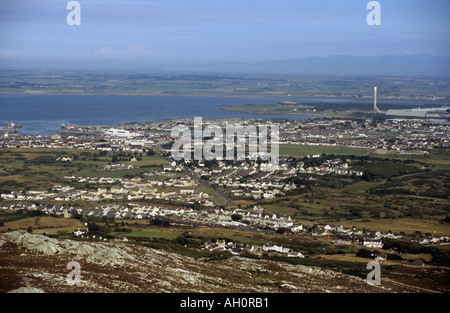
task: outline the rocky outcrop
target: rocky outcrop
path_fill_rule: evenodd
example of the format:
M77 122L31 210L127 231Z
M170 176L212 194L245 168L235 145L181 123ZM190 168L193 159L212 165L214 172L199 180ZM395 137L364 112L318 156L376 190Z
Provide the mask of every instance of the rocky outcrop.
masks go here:
M9 241L28 250L48 255L66 254L74 256L74 260L84 260L88 262L103 265L123 265L128 256L125 249L120 249L108 243L92 243L70 240L60 240L41 235L30 234L22 231L15 231L3 234L0 238L0 248L1 246L1 242Z
M45 293L42 289L33 287L20 287L20 288L9 291L8 293Z
M61 240L24 232L16 231L0 234L0 271L18 280L11 285L33 286L47 292L227 292L377 292L385 292L387 289L370 285L363 279L323 269L299 265L295 265L265 260L256 260L237 256L224 260L206 262L174 253L123 243L89 242L70 240ZM81 281L79 285L68 284L67 275L72 271L66 267L70 261L79 261L81 273Z

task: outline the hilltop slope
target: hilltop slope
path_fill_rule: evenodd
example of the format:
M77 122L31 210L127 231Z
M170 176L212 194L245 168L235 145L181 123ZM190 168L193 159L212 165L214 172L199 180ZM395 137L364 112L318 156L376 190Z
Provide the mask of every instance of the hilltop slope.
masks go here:
M33 287L48 292L209 292L252 292L256 293L265 292L271 293L278 292L390 292L394 291L384 287L371 286L363 279L327 270L299 265L293 265L265 260L255 260L241 257L237 257L211 262L205 262L177 254L123 243L99 242L84 242L72 240L61 240L19 231L0 234L0 292L6 292L23 287ZM66 279L70 271L66 267L68 262L75 260L81 264L81 286L68 286Z

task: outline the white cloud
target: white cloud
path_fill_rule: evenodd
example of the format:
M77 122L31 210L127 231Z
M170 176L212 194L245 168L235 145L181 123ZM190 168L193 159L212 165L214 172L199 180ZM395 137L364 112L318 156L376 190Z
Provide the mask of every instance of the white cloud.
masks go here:
M0 57L5 58L13 57L17 55L18 53L16 51L3 49L0 48Z
M118 57L138 57L136 56L145 57L150 57L159 56L161 52L157 49L148 48L144 45L135 45L127 47L126 49L115 49L108 46L104 46L95 54L100 56L117 58Z

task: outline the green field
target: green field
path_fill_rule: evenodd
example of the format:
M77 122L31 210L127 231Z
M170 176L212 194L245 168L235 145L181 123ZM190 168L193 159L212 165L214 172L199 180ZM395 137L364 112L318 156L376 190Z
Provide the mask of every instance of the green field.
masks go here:
M209 194L210 198L208 199L214 202L213 203L217 206L220 206L225 204L225 200L218 194L215 191L208 187L203 185L201 185L196 188L197 193L198 192L203 192Z
M363 193L367 190L373 187L375 187L381 184L381 182L373 182L363 181L359 181L354 183L353 183L346 186L345 189L346 190L353 192L358 192Z
M281 157L290 156L300 158L302 158L310 154L324 154L345 155L349 155L362 156L367 154L371 152L371 149L363 148L342 147L336 146L325 146L305 145L283 144L279 144L279 152Z
M375 152L371 156L375 157L384 158L388 158L402 160L411 160L427 164L434 167L436 169L450 169L450 152L443 150L435 150L431 151L426 157L422 154L416 155L418 154L379 154Z
M66 232L70 232L70 233L79 228L84 229L83 224L79 220L73 219L66 219L61 217L57 218L49 216L26 217L26 215L22 216L17 216L16 212L5 211L1 211L0 222L3 222L3 226L0 226L0 231L5 231L9 229L13 230L20 229L24 230L29 227L33 227L33 232L44 232L48 233L55 234L59 231ZM12 215L15 215L15 220L10 220Z
M0 167L4 172L0 177L0 190L10 191L27 188L33 189L37 188L41 190L49 188L55 184L64 181L63 176L88 177L110 177L114 178L128 176L134 177L155 169L161 169L161 165L167 164L167 161L154 156L143 155L141 160L132 162L128 158L120 157L117 163L133 164L134 168L127 170L108 171L104 169L105 165L112 164L112 157L99 155L97 152L84 152L76 150L52 149L21 149L19 150L0 150ZM57 157L69 157L73 160L69 162L57 161Z
M162 231L154 229L149 230L145 229L146 230L141 230L123 234L123 236L128 237L146 237L150 239L153 238L159 238L168 239L170 240L175 238L180 234L176 232L164 231ZM122 234L120 233L114 232L111 234L115 235Z
M229 111L242 112L250 114L300 114L304 115L309 113L309 111L314 109L314 105L305 105L293 103L289 102L290 103L284 103L280 102L275 104L265 105L253 104L249 104L238 106L226 107L225 110ZM276 93L272 92L270 94L277 94L281 95L283 92Z
M403 232L407 234L413 234L417 231L419 231L423 234L429 233L435 235L443 235L448 236L450 232L450 228L447 224L438 223L434 220L430 219L422 219L405 218L401 219L372 219L369 221L358 220L346 221L340 221L339 225L350 227L364 228L370 230L376 230L384 232L393 231L391 232L398 233Z

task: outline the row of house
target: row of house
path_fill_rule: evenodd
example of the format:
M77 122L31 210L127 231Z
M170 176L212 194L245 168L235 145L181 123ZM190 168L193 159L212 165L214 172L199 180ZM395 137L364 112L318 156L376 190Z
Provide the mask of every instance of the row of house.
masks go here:
M304 225L293 222L289 216L266 213L262 207L254 207L253 211L239 209L229 210L218 208L203 210L195 210L190 208L159 205L144 205L137 203L131 203L127 206L115 204L104 205L89 209L77 207L26 203L7 204L3 203L0 208L4 210L38 210L45 214L54 214L69 218L77 214L86 216L105 217L116 219L168 218L172 221L187 224L200 224L215 227L232 227L239 228L248 226L249 221L255 226L264 226L271 229L277 229L284 226L287 231L294 233L303 233L318 237L337 238L334 242L341 245L352 244L359 244L372 249L383 248L383 239L400 239L425 245L449 242L449 236L429 236L406 239L402 236L391 232L369 231L364 232L360 229L324 224L314 224L311 233ZM264 251L290 252L277 246L264 246L260 249ZM232 215L241 215L244 223L233 220Z
M447 147L450 140L448 123L436 122L425 118L423 119L390 119L374 123L370 120L360 123L350 120L335 119L327 121L311 120L289 121L280 125L280 141L285 143L307 145L320 145L357 147L375 149L381 149L398 152L422 152L433 149L437 147Z
M183 178L178 178L172 177L165 180L156 179L152 180L152 175L147 175L149 179L134 178L130 179L122 178L111 178L79 177L64 177L67 179L81 183L100 184L110 184L113 186L106 188L98 188L94 191L82 190L72 190L64 192L64 196L54 200L67 201L72 201L81 200L95 202L107 199L125 199L129 201L137 201L141 199L149 200L150 199L159 199L177 201L183 201L189 203L200 203L206 206L214 206L213 200L212 202L208 193L194 190L197 184L187 176Z
M217 239L216 242L209 240L204 243L204 249L211 251L228 251L234 255L238 255L243 252L255 254L261 254L262 252L279 253L286 255L284 256L302 258L305 256L301 253L292 251L288 248L285 248L281 246L277 245L266 244L262 246L258 246L228 242L222 239Z
M374 123L370 120L360 123L351 120L337 119L323 121L319 120L290 120L280 124L280 143L303 144L312 145L316 144L338 146L361 147L376 149L383 149L395 151L425 151L439 147L448 146L450 139L448 123L441 123L425 119L390 119ZM68 133L64 135L57 135L50 137L35 135L6 134L0 137L0 147L11 148L21 147L26 148L40 147L98 150L111 151L118 148L125 152L142 154L144 147L154 146L171 140L171 129L181 121L173 120L162 123L146 123L142 138L127 139L123 138L111 138L106 143L100 132L94 136L75 136ZM242 125L261 124L261 121L246 119L241 119L225 123L238 123ZM191 125L192 121L185 120L185 124ZM219 124L224 121L214 121Z

